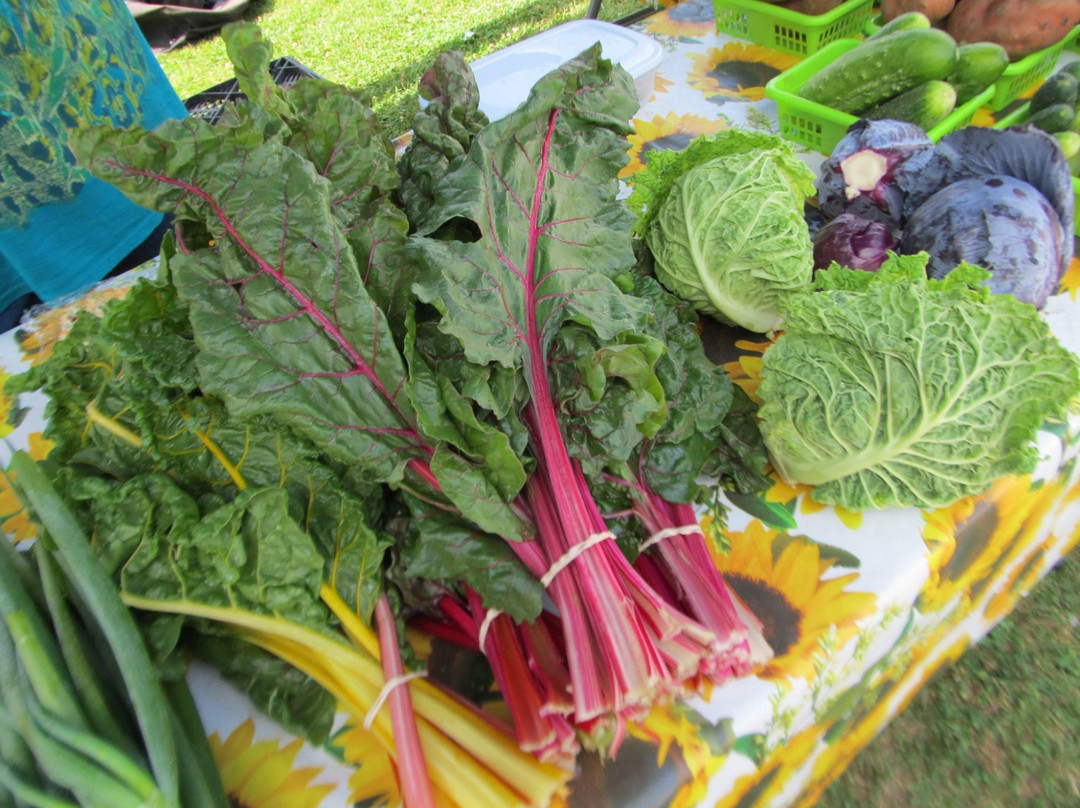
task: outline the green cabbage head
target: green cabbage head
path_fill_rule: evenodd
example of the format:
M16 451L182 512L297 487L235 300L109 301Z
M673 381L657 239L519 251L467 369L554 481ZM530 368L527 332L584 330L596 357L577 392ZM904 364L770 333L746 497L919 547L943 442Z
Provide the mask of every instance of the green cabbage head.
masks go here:
M817 291L794 296L789 305L784 334L765 353L759 390L761 431L775 469L789 482L815 485L814 499L854 510L910 505L938 507L984 491L999 476L1030 472L1039 458L1033 440L1045 421L1062 418L1080 390L1077 357L1059 343L1035 308L1007 294L994 295L981 283L990 275L980 267L962 264L941 280L926 279L927 253L912 256L890 256L876 274L833 266L816 274Z
M645 172L637 176L629 204L639 212L638 228L654 256L656 276L671 292L691 302L698 311L711 315L724 322L761 333L778 329L783 321L783 303L790 294L808 288L813 274L813 247L803 215L805 199L814 192L814 175L789 144L772 135L733 130L699 138L681 152L653 152Z

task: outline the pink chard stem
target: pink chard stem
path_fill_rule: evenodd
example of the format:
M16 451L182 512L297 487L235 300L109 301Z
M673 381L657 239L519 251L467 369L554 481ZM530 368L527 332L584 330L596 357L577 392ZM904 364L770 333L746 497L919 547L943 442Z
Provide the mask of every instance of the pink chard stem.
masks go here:
M435 808L434 794L428 776L425 757L420 742L410 694L407 684L401 684L393 687L387 699L389 706L397 756L398 773L404 808ZM383 594L376 604L375 612L383 671L387 682L392 682L405 675L404 665L401 657L394 618L388 599Z

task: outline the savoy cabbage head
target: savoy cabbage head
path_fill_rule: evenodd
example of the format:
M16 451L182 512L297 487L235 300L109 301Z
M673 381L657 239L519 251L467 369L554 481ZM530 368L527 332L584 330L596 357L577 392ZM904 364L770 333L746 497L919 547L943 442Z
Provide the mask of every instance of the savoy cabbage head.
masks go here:
M640 216L635 230L644 237L654 258L656 277L673 293L691 302L698 311L759 333L775 330L781 325L783 302L788 295L809 285L813 269L813 250L803 213L805 199L814 193L814 175L789 144L774 135L733 130L698 138L681 152L653 152L645 171L636 176L629 204Z
M817 274L817 291L795 296L789 303L785 334L766 352L759 393L761 430L774 466L787 481L816 485L815 500L852 509L908 505L940 506L983 491L999 476L1030 471L1038 460L1033 437L1047 419L1061 417L1080 389L1077 357L1059 344L1035 309L1010 295L994 295L982 284L989 273L965 263L941 280L926 279L926 253L912 256L890 256L876 274L833 267Z

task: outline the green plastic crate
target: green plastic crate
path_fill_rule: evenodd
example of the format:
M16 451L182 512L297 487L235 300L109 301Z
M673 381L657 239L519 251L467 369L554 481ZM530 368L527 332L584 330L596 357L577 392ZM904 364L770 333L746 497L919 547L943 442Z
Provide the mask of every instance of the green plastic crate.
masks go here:
M843 39L835 42L769 81L765 91L767 96L776 102L781 136L828 155L853 123L857 121L857 117L799 97L796 93L810 77L851 49L861 44L861 40ZM993 97L995 88L991 87L958 107L943 121L928 131L927 135L936 142L947 133L968 125L979 108L986 105Z
M873 10L873 0L847 0L824 15L807 15L758 0L714 0L714 11L717 29L721 33L754 42L776 50L806 56L816 53L833 41L860 35Z
M998 111L1004 108L1027 91L1047 78L1053 71L1062 52L1075 41L1080 33L1080 26L1077 26L1064 38L1054 45L1029 55L1009 64L1001 77L995 84L995 94L990 106L993 111Z

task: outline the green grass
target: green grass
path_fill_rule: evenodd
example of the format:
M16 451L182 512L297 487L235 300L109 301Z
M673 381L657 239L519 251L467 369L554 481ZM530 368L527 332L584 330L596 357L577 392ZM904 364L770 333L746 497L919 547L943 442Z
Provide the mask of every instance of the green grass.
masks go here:
M985 808L1063 808L1080 805L1080 553L1067 557L1002 624L921 692L898 718L856 758L853 764L820 800L821 808L952 808L969 805Z
M991 635L921 693L908 710L862 753L844 776L827 791L820 804L826 808L946 808L975 804L982 808L1063 808L1080 803L1080 556L1075 552ZM407 0L359 2L352 0L260 0L249 13L275 45L275 54L291 56L324 77L367 92L388 133L407 131L415 106L417 81L439 51L455 47L474 59L559 23L584 16L587 3L564 0ZM220 37L215 35L160 57L167 74L183 98L233 76ZM636 0L604 0L602 18L615 20L642 7Z
M385 131L395 134L409 130L416 107L416 90L419 79L441 50L460 49L470 61L558 24L584 17L588 3L581 0L485 0L473 3L452 0L254 0L245 18L256 21L275 48L275 55L292 57L323 77L368 93ZM214 35L158 57L167 75L182 99L234 76L220 36ZM642 8L638 0L604 0L600 19L615 20Z

